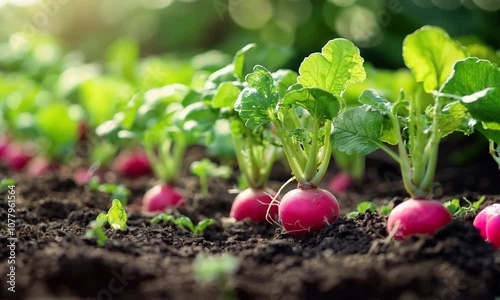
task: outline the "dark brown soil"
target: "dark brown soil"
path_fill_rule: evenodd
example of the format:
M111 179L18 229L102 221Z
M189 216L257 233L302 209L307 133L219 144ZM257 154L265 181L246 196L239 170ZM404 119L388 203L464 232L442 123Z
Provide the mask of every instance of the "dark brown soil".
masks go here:
M472 225L473 215L457 219L433 236L418 236L399 242L388 239L385 229L386 217L375 213L362 214L354 219L341 218L319 232L302 237L292 237L274 225L246 222L230 222L227 217L234 196L227 191L235 186L235 178L226 181L216 180L211 182L210 195L206 197L196 194L199 189L197 178L185 175L179 183L191 204L180 212L196 221L209 217L216 218L216 224L208 228L200 238L164 223L152 225L149 217L139 212L137 203L129 205L129 229L125 232L107 230L109 239L103 248L98 247L95 241L84 236L87 226L97 215L110 207L110 195L90 191L85 187L77 186L70 178L54 176L28 178L21 174L9 174L16 179L16 231L18 239L16 247L16 296L7 291L5 276L8 272L7 223L7 194L0 192L1 240L0 249L1 299L291 299L493 299L500 296L500 252L484 241ZM483 205L500 202L499 172L487 157L479 157L472 165L450 167L449 163L438 171L437 179L443 186L436 191L436 198L446 200L456 196L474 199L484 194L490 194ZM344 214L364 200L395 205L405 197L397 167L377 154L370 157L365 184L338 197ZM220 283L202 284L195 279L192 264L198 254L213 255L227 253L239 258L239 270L227 280L225 289ZM145 190L156 183L153 179L144 178L137 180L119 180L133 190L132 200L138 201ZM273 175L272 187L276 189L288 178L288 173L280 168ZM6 169L0 169L0 178L6 176Z

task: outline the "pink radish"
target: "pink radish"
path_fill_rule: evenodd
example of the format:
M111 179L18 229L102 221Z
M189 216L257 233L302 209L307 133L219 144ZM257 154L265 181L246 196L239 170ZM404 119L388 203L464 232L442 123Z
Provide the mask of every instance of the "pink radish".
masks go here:
M271 204L272 200L276 193L272 189L267 189L264 191L261 189L248 188L237 195L232 205L230 216L239 221L248 218L255 222L266 221L266 216L269 208L270 219L277 220L278 210L277 204Z
M476 217L474 221L473 225L480 230L480 235L489 242L496 248L500 248L500 204L496 203L498 204L493 204L483 209Z
M34 151L22 145L15 143L11 143L4 153L3 157L3 161L6 166L14 170L20 170L24 168L34 155Z
M10 145L11 141L11 140L5 137L0 137L0 159L4 156L8 149Z
M339 205L337 199L329 192L323 189L313 188L297 188L284 195L279 206L279 217L285 230L293 236L303 235L313 231L316 231L330 224L338 218L339 214Z
M113 162L112 169L120 175L130 178L135 178L152 174L151 166L148 158L146 154L143 150L128 150L120 153Z
M387 223L387 230L390 235L395 229L394 238L400 240L415 234L432 234L439 229L451 222L452 217L448 210L439 202L434 200L418 199L409 199L394 208L389 215Z
M143 202L142 207L143 211L148 212L154 212L163 211L168 208L185 207L186 201L179 189L167 184L160 184L162 185L157 185L147 191L143 198Z
M45 157L37 156L28 163L26 167L26 171L29 175L34 177L47 175L48 174L56 172L60 170L60 165L54 162L51 162L47 159Z
M345 172L341 172L339 173L333 177L329 183L329 190L334 193L343 193L347 191L350 188L354 186L354 182L350 175Z

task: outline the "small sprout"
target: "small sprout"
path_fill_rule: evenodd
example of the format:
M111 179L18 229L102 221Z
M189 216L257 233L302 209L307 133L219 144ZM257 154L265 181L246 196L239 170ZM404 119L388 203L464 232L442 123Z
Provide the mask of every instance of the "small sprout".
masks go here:
M15 185L15 180L9 178L5 178L0 181L0 191L5 191L11 188Z
M347 215L348 218L354 218L360 214L363 213L377 211L381 214L388 215L392 210L391 206L385 205L378 207L373 203L368 201L364 201L357 205L356 211L349 212Z
M190 232L196 236L201 236L207 227L214 224L215 220L210 218L201 221L196 225L194 225L190 218L185 216L181 216L178 218L173 217L173 216L163 213L158 215L151 219L151 224L156 224L162 221L173 223L179 229L183 231Z
M107 224L111 225L111 229L124 231L127 230L127 215L120 201L114 198L112 205L107 214L101 213L97 216L96 220L91 222L85 236L89 238L96 238L97 245L100 247L104 246L105 242L107 241L107 237L103 227Z
M193 162L190 167L190 172L196 175L200 178L201 191L204 196L208 196L208 178L221 178L226 179L230 177L232 171L230 167L226 166L219 166L208 159L206 158L201 160Z
M107 183L105 184L99 184L99 177L93 177L89 183L89 187L91 191L98 191L109 194L111 195L112 199L116 199L120 201L123 206L127 205L128 200L128 196L130 196L131 192L128 188L121 184L116 185Z
M208 283L216 281L226 280L238 270L240 265L238 258L235 257L228 254L224 254L219 256L206 256L198 255L194 261L193 266L195 277L197 281L204 283Z
M228 300L236 298L232 290L233 288L231 280L231 276L236 273L240 266L239 259L228 254L224 254L220 256L206 256L198 255L193 263L193 269L195 278L199 283L205 284L215 282L217 283L221 292L221 299Z
M460 204L460 200L455 198L451 200L444 203L444 205L448 210L453 217L458 217L466 215L470 213L474 213L478 210L480 205L486 200L485 196L481 196L477 201L473 202L470 201L464 197L464 201L466 202L467 206L461 206Z

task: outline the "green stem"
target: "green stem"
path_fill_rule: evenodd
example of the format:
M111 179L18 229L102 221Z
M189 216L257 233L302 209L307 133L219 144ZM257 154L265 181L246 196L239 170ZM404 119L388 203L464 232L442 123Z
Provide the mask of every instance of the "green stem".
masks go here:
M286 132L282 126L281 122L272 115L269 116L271 120L276 127L279 133L280 141L281 139L283 149L289 165L291 169L293 174L298 182L306 182L305 177L298 161L296 160L300 156L296 149L290 144L291 142Z
M400 165L403 181L404 186L411 196L415 187L413 183L412 185L411 178L411 171L410 163L407 152L405 143L402 137L399 122L397 118L397 114L393 112L392 114L389 114L390 119L394 128L398 141L398 148L399 156L396 160ZM398 156L391 150L380 142L379 146L383 145L382 150L383 150L394 158Z
M202 176L200 176L200 180L201 192L203 196L207 196L208 194L208 179L206 175Z
M313 135L311 141L311 143L308 155L308 159L304 170L304 175L306 179L306 180L310 180L316 175L317 171L318 145L319 129L320 125L318 120L315 119L314 122Z
M240 139L236 139L235 135L232 135L233 145L235 149L236 158L238 163L241 174L243 175L246 181L250 187L254 187L256 184L253 180L252 176L249 172L249 168L248 163L244 156L243 151L244 153L243 145Z
M500 168L500 154L498 153L497 152L494 146L494 141L492 140L490 140L489 147L489 152L492 157L499 166L499 170Z
M325 132L322 157L320 165L316 172L315 176L311 179L311 183L315 186L318 186L321 181L326 173L328 168L328 166L332 156L332 146L330 136L331 138L330 128L331 130L331 122L333 122L329 120L325 122L324 128L328 132Z
M260 175L260 176L259 180L257 180L255 188L263 188L266 184L268 180L277 155L277 151L275 147L271 145L269 147L263 147L263 153L262 157L264 158L263 160L265 165ZM270 152L269 156L267 156L267 152Z
M432 191L433 182L436 170L437 164L439 145L440 140L439 131L439 113L442 108L442 104L439 97L436 97L434 106L435 112L433 117L431 131L431 135L430 139L425 148L425 152L429 159L425 162L426 166L425 174L423 179L420 183L418 187L418 196L417 194L414 196L421 197L427 197Z

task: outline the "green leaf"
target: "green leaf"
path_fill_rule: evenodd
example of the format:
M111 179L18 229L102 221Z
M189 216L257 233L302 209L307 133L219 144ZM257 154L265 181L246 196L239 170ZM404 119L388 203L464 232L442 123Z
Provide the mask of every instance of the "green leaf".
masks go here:
M174 221L174 222L176 226L180 229L184 231L187 231L194 232L194 225L190 218L185 216L181 216Z
M3 191L4 191L14 186L15 184L15 180L10 178L5 178L1 180L0 181L0 192Z
M460 205L460 201L457 199L453 199L453 200L445 202L443 205L447 208L451 215L454 216L458 213L461 207Z
M341 95L349 85L360 83L365 80L366 74L363 65L364 60L360 55L359 50L353 43L348 40L339 38L329 41L322 49L322 53L315 53L304 59L300 66L298 81L305 87L314 87L322 89L336 95Z
M193 263L193 269L196 280L203 283L207 283L215 281L223 282L233 274L239 269L240 263L238 258L227 254L223 254L220 256L214 256L210 257L199 255L196 258Z
M352 211L347 214L347 218L353 218L357 217L360 213L359 211Z
M166 213L162 213L152 218L150 222L152 224L156 224L160 222L161 221L170 222L174 222L175 220L175 218L173 216L165 214Z
M233 108L235 102L239 95L241 91L241 87L234 82L224 82L219 85L217 92L212 100L212 108Z
M139 46L136 40L131 38L121 38L112 44L107 51L108 64L110 68L112 73L116 75L124 78L133 83L136 79L137 67L137 63L139 56Z
M377 210L377 206L373 203L368 201L364 201L357 205L357 210L361 213L365 213L369 211L375 211Z
M295 104L305 108L308 112L316 118L331 120L336 117L339 111L340 111L342 99L341 98L323 90L318 88L302 88L302 89L290 91L285 96L282 103L284 105L290 105Z
M245 121L245 125L251 129L254 130L265 124L269 123L269 113L274 110L279 100L279 95L273 79L272 75L268 70L261 66L258 65L254 67L254 72L247 75L246 80L248 82L248 86L241 92L235 103L234 109L238 112L241 118Z
M456 63L453 69L453 73L442 88L440 92L459 96L463 96L462 102L472 116L479 121L486 122L493 122L500 123L500 115L499 111L500 105L500 69L494 64L488 61L475 58L468 58Z
M457 61L466 57L465 51L461 45L449 37L449 35L441 28L429 26L425 26L409 35L405 39L403 43L403 56L406 66L412 70L415 76L417 82L423 82L425 92L430 93L440 87L446 80L452 70L453 64Z
M77 132L78 122L71 117L68 107L62 104L55 103L38 111L36 115L36 121L37 127L41 134L41 136L46 138L49 146L48 151L50 155L60 156L66 154L76 142L77 138Z
M127 229L127 214L122 205L120 201L115 199L112 203L112 207L109 209L108 214L108 222L112 228L116 230L118 229L123 231Z
M295 72L290 70L282 69L272 73L272 76L276 84L280 98L283 98L288 89L297 82L297 78L298 74Z
M444 106L438 116L439 122L439 132L441 137L444 137L456 131L460 131L467 135L471 134L473 132L476 121L470 117L466 107L459 101L454 101ZM426 113L430 119L434 116L434 107L428 107Z
M233 61L234 71L233 71L235 76L240 80L238 81L243 81L244 79L244 66L245 56L247 52L251 49L257 47L255 46L257 45L252 43L247 45L241 49L236 53Z
M375 108L381 112L385 114L390 114L394 105L394 104L385 98L384 96L377 92L373 90L366 90L359 96L358 100L361 104L365 104Z
M348 154L358 153L359 154L366 155L378 149L381 142L382 132L384 125L384 116L379 112L372 109L366 105L363 106L351 108L344 111L335 119L333 123L332 144L335 149Z
M387 215L392 211L392 207L387 205L384 205L379 208L379 213L385 215Z
M215 220L210 218L201 221L196 225L194 229L193 234L197 236L202 235L205 230L207 227L212 225L215 224Z

